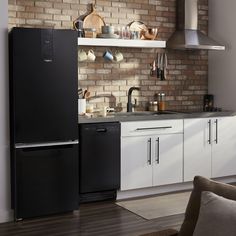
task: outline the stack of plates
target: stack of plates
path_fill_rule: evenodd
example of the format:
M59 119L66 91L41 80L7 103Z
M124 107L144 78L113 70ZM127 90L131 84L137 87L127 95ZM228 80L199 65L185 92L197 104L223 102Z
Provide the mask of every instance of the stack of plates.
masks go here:
M101 34L103 33L97 35L98 38L111 38L118 39L119 37L119 35L115 34Z

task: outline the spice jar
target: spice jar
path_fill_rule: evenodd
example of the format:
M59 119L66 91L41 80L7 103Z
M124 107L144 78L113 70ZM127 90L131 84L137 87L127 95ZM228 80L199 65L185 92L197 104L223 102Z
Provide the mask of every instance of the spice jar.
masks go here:
M150 101L149 104L149 111L158 112L158 102L156 101Z
M160 93L159 92L158 97L159 111L164 111L165 109L165 93Z

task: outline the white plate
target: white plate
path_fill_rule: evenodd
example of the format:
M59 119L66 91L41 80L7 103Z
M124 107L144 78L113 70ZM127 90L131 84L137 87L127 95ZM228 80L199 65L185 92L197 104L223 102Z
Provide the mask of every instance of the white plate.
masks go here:
M100 38L113 38L118 39L119 37L119 35L115 34L98 34L97 37Z

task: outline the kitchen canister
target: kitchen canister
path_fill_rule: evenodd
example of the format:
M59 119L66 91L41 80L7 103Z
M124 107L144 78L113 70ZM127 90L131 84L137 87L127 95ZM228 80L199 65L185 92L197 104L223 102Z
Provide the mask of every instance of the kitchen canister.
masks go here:
M165 93L159 93L158 96L158 105L159 111L164 111L166 106L165 101Z
M158 112L158 101L150 101L149 104L149 111L156 112Z

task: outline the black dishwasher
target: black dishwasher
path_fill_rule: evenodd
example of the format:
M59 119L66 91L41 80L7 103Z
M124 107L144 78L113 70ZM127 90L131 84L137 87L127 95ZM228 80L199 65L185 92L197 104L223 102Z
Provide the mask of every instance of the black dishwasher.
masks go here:
M80 202L88 202L109 199L116 199L116 190L120 188L120 124L115 122L111 123L98 123L80 124L79 126L80 160L80 186L79 184L80 192Z

